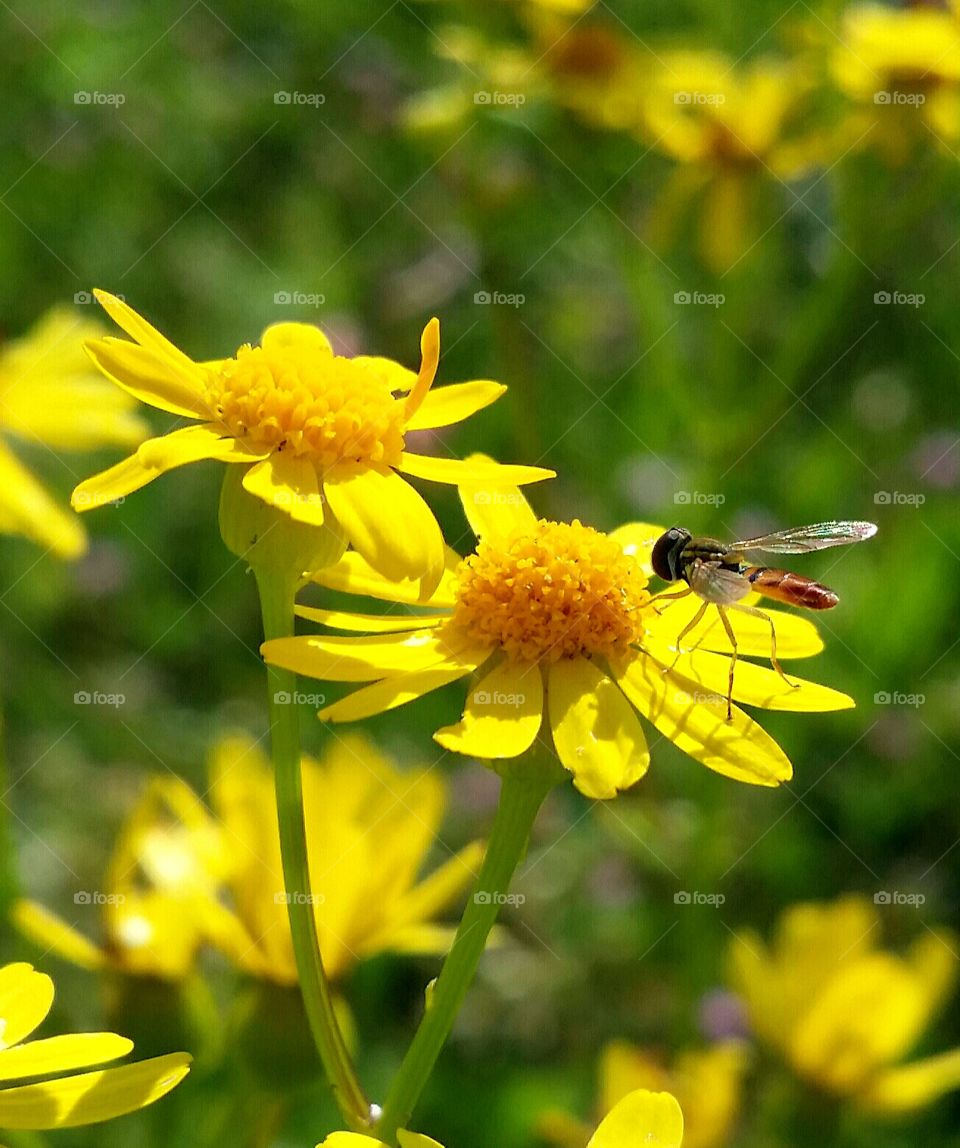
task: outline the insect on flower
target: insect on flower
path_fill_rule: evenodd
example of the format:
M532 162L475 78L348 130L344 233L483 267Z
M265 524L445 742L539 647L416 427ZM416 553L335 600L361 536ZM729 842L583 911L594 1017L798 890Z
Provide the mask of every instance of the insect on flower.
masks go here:
M865 540L876 534L877 528L873 523L854 521L832 521L812 525L790 528L755 538L729 543L706 537L696 537L683 527L673 527L662 535L653 546L651 565L656 575L668 582L685 581L688 588L677 593L658 595L655 601L682 598L694 592L702 601L700 609L678 635L675 648L679 659L682 639L700 622L711 605L715 605L732 648L727 690L727 721L731 720L731 706L737 651L736 637L726 612L731 609L764 619L770 627L771 645L770 661L775 671L789 684L777 658L775 627L770 615L755 606L743 604L742 599L753 591L773 600L811 610L831 609L840 600L834 592L818 582L790 571L751 563L748 559L752 553L800 554Z

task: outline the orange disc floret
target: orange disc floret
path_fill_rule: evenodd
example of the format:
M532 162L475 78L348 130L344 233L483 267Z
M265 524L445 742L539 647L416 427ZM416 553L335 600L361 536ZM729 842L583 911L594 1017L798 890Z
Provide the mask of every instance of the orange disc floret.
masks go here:
M278 348L242 346L234 358L218 365L208 384L208 400L229 434L258 448L272 448L311 458L322 468L344 461L397 465L403 448L404 403L391 392L389 383L367 364L339 356L306 340L302 346L292 341Z
M618 654L642 636L644 616L650 601L645 574L612 538L579 522L559 523L540 520L533 529L518 530L505 541L481 541L475 554L465 559L458 568L454 622L479 641L498 644L513 660L554 662L564 657Z

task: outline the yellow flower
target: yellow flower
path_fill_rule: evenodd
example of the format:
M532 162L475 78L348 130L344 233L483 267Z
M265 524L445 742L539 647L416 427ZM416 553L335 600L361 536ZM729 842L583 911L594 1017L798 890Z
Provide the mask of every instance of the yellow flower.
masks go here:
M894 158L904 159L911 138L917 135L917 126L924 123L934 135L951 141L960 138L960 15L922 6L900 9L871 5L853 7L845 14L832 56L833 75L846 94L869 109L850 130L864 136L865 145L876 141Z
M195 363L119 299L99 291L96 298L134 341L106 337L87 342L88 352L104 374L137 399L170 413L200 422L143 443L134 456L77 486L72 505L82 511L137 490L169 469L208 458L246 466L242 484L249 493L306 524L336 523L351 543L384 577L423 579L425 592L435 586L443 567L443 541L438 524L425 502L400 474L447 483L461 483L472 471L462 459L421 456L405 450L406 432L453 425L496 400L506 388L484 379L431 390L439 360L439 323L432 319L423 332L419 375L386 358L337 356L320 329L304 323L280 323L267 328L258 347L242 346L233 358L209 363ZM535 467L502 467L500 480L524 483L551 477L554 472Z
M663 528L634 522L607 535L580 524L539 521L517 488L489 487L460 488L462 504L480 543L475 553L463 561L450 549L443 578L422 615L372 615L298 607L299 615L338 629L367 632L365 637L300 636L267 641L262 648L266 661L317 679L371 683L320 711L320 718L335 722L357 720L394 708L479 670L481 678L469 692L462 721L433 735L445 749L484 758L511 758L524 753L536 739L546 716L556 753L584 795L607 799L642 778L649 764L648 746L636 710L685 752L722 775L770 787L792 776L784 751L737 706L725 720L730 645L717 619L704 620L690 632L688 652L677 655L675 641L701 604L694 596L656 606L648 589L651 548ZM770 669L744 661L738 663L733 698L771 709L831 710L854 704L845 694L803 680L793 689ZM386 582L357 554L347 553L339 563L313 576L322 586L402 605L418 604L416 586ZM775 611L778 647L785 657L808 656L823 649L815 628L808 620ZM735 623L740 655L769 656L770 634L765 621L739 614Z
M680 228L682 214L697 203L702 254L714 269L722 272L743 258L769 225L757 218L758 195L764 183L794 181L824 163L831 153L831 135L810 124L810 96L814 87L812 76L802 66L765 57L742 66L718 52L676 51L662 54L643 85L638 74L637 97L649 143L681 164L667 182L654 209L653 230L668 242Z
M45 1020L54 999L53 980L24 963L13 963L0 968L0 1097L0 1127L7 1130L64 1128L101 1122L143 1108L167 1094L188 1074L191 1057L184 1053L175 1053L132 1064L76 1074L74 1070L103 1064L127 1055L134 1048L130 1040L112 1033L88 1033L58 1036L30 1041L26 1039ZM8 1086L8 1082L31 1078L31 1084ZM53 1080L34 1079L64 1073Z
M76 904L101 906L104 941L98 946L71 925L34 901L20 901L13 908L13 919L21 931L45 949L89 970L107 969L167 979L180 979L188 975L203 939L215 933L226 912L217 903L218 887L229 869L231 844L186 783L174 778L155 779L121 831L100 890L75 892Z
M877 947L880 921L873 905L864 899L852 895L828 904L798 904L785 911L778 922L773 945L768 949L752 931L738 934L730 949L733 982L747 1002L754 1031L781 1053L794 1072L821 1088L875 1112L892 1113L920 1108L960 1085L960 1049L904 1065L900 1063L917 1042L955 984L958 960L954 938L941 931L926 930L903 957Z
M637 1090L624 1097L609 1111L587 1143L585 1148L680 1148L684 1137L684 1118L676 1099L668 1093ZM317 1148L388 1148L385 1144L374 1137L356 1133L336 1132L327 1137ZM401 1131L398 1136L400 1148L443 1148L437 1142L424 1135Z
M684 1148L721 1148L729 1142L739 1111L743 1073L746 1066L745 1048L737 1041L723 1042L705 1050L684 1052L668 1072L650 1052L623 1041L613 1041L603 1050L600 1063L600 1112L610 1111L622 1099L638 1089L664 1090L675 1095L684 1114ZM587 1126L562 1112L547 1112L538 1123L541 1136L562 1148L580 1148L588 1142L590 1132Z
M86 550L86 535L76 518L61 508L15 454L8 442L8 436L30 446L41 446L55 458L63 451L82 451L115 444L129 447L143 440L148 428L131 413L133 400L107 385L93 372L81 348L81 339L99 334L99 326L69 314L66 309L54 309L32 327L23 337L10 343L0 351L0 458L0 531L21 534L65 558L76 558Z
M342 977L357 961L384 951L431 954L447 951L453 931L434 922L434 916L451 903L474 876L483 851L478 842L451 856L418 883L418 873L436 840L445 802L445 785L433 771L400 772L368 739L355 736L338 739L319 762L303 757L304 804L315 915L325 968L331 979ZM235 855L236 866L227 883L236 909L232 928L221 930L216 942L244 971L288 986L296 983L297 975L287 916L272 769L252 740L238 737L221 741L212 758L211 797Z

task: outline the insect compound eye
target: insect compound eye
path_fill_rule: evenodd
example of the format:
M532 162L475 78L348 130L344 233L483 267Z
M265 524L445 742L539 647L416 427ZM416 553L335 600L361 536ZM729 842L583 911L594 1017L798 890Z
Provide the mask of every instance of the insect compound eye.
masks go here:
M662 579L669 582L676 581L676 575L671 571L670 554L677 542L679 535L677 529L673 528L660 536L654 545L651 555L651 565L655 574Z

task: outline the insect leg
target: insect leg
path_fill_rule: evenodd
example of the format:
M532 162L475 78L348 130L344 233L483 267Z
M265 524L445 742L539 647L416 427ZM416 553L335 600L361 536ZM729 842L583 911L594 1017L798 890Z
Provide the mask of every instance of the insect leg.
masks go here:
M686 589L675 593L661 593L654 595L651 601L658 615L662 615L663 611L657 608L655 602L662 601L677 600L685 597L693 592L691 588L687 587Z
M665 668L663 672L665 673L673 670L682 652L681 647L682 640L702 619L710 603L703 602L695 616L691 620L683 629L676 639L676 655L670 666Z
M724 607L717 603L717 609L731 645L732 651L728 674L727 713L727 721L732 721L732 693L735 667L737 659L737 646L736 637Z
M739 604L733 604L730 608L762 619L768 623L771 633L771 649L770 660L773 667L783 680L787 684L793 688L799 688L799 683L791 682L784 672L776 656L776 637L775 628L772 618L764 611L755 607Z

